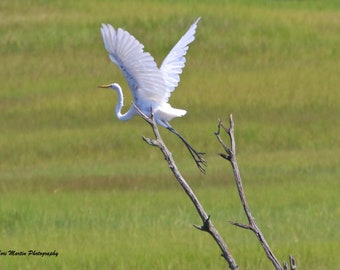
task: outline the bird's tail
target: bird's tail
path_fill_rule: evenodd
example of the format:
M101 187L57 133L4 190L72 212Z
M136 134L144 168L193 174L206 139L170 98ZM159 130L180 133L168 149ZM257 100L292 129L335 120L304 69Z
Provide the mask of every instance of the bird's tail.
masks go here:
M172 120L173 118L180 117L184 116L187 112L186 110L178 109L170 107L168 107L164 110L160 109L155 111L155 119L159 119L167 122Z

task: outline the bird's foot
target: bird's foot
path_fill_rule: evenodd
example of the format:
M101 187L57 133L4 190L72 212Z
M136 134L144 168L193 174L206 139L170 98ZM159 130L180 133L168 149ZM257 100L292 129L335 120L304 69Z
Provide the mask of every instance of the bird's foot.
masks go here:
M195 162L200 171L205 174L206 172L204 167L205 167L207 162L205 160L202 156L206 153L196 151L184 138L184 137L168 124L167 125L167 129L169 130L180 138L185 145L189 151Z
M206 153L196 151L191 145L187 144L186 145L197 166L202 173L205 174L206 172L204 167L206 167L207 163L203 156Z

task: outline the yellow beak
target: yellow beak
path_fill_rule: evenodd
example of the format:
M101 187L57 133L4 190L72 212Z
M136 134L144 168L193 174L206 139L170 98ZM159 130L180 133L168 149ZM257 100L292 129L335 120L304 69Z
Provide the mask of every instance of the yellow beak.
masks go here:
M112 85L99 85L101 86L97 86L100 88L108 88Z

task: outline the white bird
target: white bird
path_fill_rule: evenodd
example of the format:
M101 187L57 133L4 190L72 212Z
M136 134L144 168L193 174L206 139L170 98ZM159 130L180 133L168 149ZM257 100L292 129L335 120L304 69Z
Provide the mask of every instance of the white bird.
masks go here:
M166 128L178 136L184 143L201 171L205 172L203 167L206 163L202 156L203 153L196 151L168 122L176 117L180 117L186 114L185 110L173 108L168 102L171 94L178 85L182 71L186 61L185 56L188 49L188 45L195 39L194 35L200 18L195 21L173 48L164 60L159 69L154 59L148 52L144 52L144 46L134 37L126 31L120 28L116 31L110 24L102 24L101 31L105 47L109 54L110 60L119 67L126 79L132 94L134 105L123 115L121 111L124 104L124 99L122 90L119 84L115 83L99 86L102 88L111 88L117 92L118 96L118 102L115 110L117 118L122 121L126 121L139 114L135 106L146 115L150 117L152 109L156 123Z

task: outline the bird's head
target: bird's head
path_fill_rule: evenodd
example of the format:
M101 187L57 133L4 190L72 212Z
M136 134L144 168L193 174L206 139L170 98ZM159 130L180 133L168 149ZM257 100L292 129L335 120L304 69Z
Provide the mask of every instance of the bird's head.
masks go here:
M116 83L111 83L113 84L103 85L97 86L100 88L113 88L111 89L118 91L116 90L120 89L119 85Z

